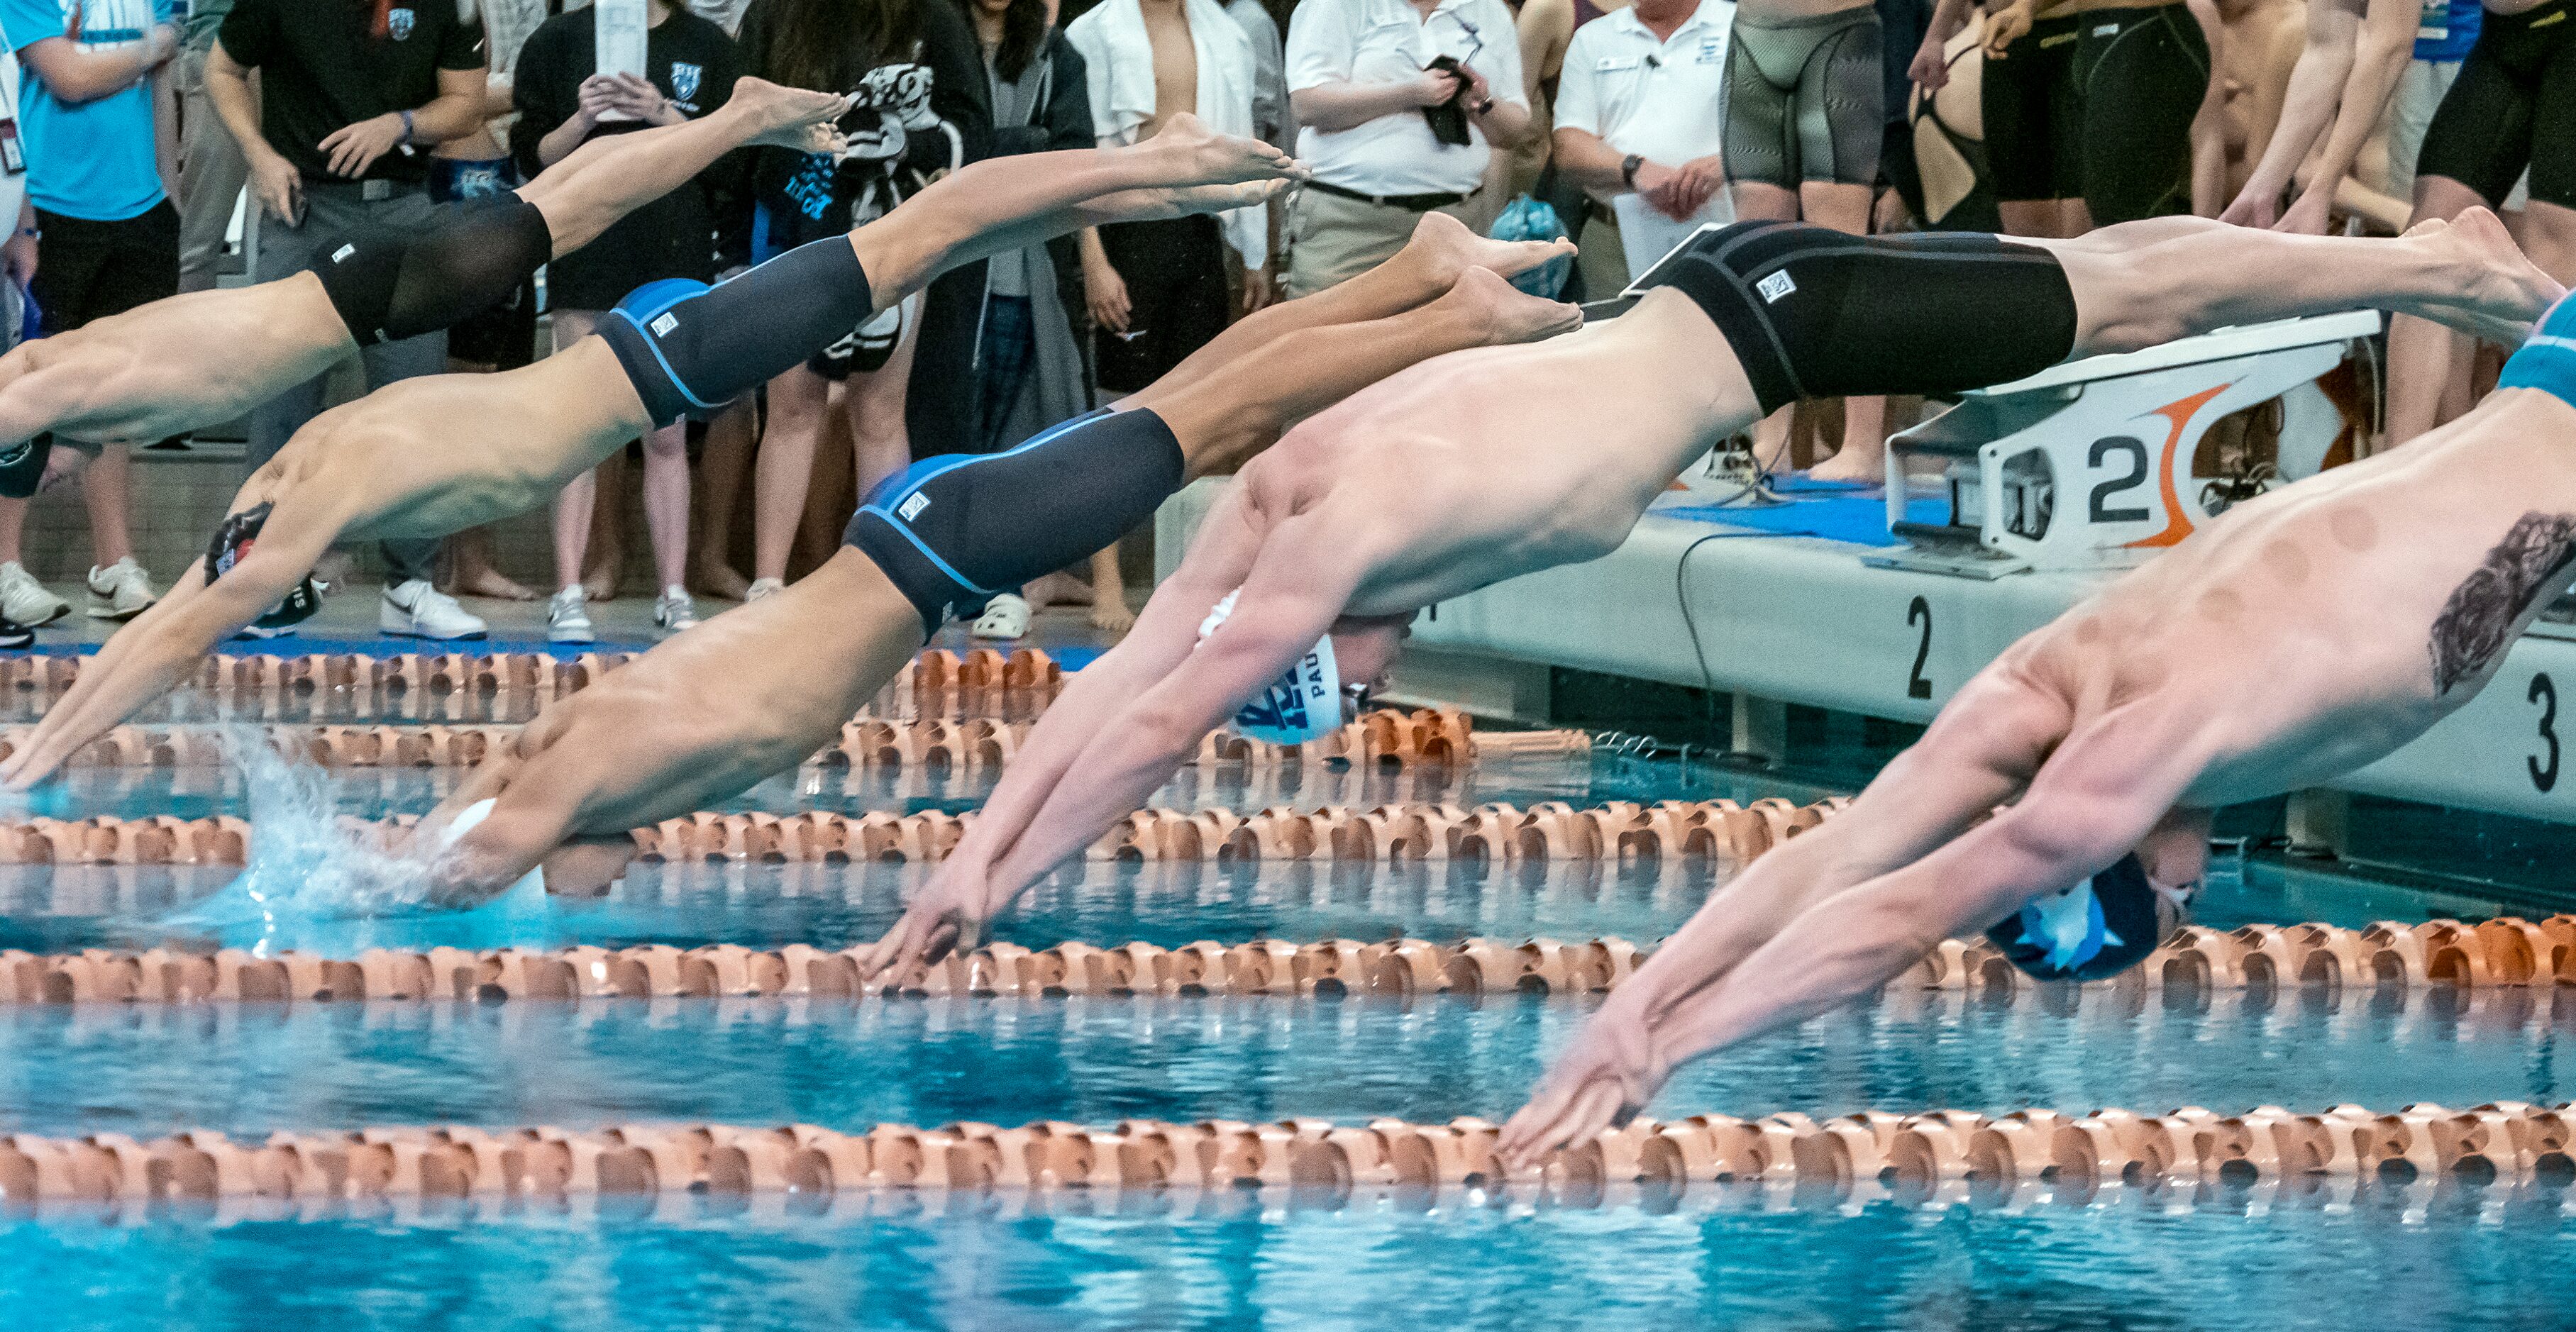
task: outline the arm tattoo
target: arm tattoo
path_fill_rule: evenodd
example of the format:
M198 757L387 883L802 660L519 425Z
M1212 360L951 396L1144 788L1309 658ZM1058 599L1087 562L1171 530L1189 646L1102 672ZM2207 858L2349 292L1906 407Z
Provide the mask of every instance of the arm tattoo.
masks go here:
M2530 512L2519 518L2481 564L2453 592L2433 624L2429 644L2436 693L2441 696L2480 672L2506 648L2511 630L2537 598L2563 590L2570 561L2576 561L2576 515L2552 515Z

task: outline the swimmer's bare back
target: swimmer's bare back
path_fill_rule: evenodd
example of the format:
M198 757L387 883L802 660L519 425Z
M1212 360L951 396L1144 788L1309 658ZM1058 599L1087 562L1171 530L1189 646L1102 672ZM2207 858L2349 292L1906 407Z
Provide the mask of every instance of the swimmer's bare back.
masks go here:
M157 439L237 417L288 386L313 378L357 349L316 277L307 271L272 282L174 296L62 333L24 343L0 359L0 446L50 430L79 439L106 442Z

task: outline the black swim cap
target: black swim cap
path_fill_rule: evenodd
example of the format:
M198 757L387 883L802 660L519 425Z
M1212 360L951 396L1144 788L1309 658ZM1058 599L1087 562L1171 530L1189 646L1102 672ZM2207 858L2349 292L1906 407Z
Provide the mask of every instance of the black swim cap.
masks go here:
M266 502L227 517L209 545L204 568L205 583L212 585L254 546L273 510L273 502ZM252 622L260 629L284 629L299 623L320 612L322 595L309 575L303 578L275 605Z
M2015 967L2040 980L2096 980L2110 978L2142 961L2180 919L2168 923L2163 917L2167 899L2154 888L2137 856L2132 852L2101 872L2066 889L2035 898L2010 917L1989 928L1986 935Z

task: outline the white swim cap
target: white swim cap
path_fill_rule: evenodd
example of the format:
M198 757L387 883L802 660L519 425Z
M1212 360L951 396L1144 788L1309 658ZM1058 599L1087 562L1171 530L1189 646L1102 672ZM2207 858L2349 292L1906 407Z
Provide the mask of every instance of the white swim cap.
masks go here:
M1330 635L1240 709L1232 721L1237 732L1247 738L1280 745L1296 745L1332 734L1342 726L1341 685ZM1215 604L1201 624L1198 637L1202 642L1231 615L1241 591L1238 587Z
M497 803L497 798L487 798L468 806L457 814L441 834L438 849L442 855L467 833L487 819ZM508 897L527 888L541 895L546 889L541 865L532 870L502 895Z

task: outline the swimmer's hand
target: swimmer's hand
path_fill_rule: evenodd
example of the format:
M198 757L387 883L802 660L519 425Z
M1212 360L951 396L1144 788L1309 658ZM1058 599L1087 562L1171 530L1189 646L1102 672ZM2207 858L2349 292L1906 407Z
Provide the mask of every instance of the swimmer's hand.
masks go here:
M1986 59L2007 59L2006 48L2029 32L2034 24L2034 0L2017 0L2001 10L1990 10L1986 16L1983 44Z
M1624 1126L1651 1101L1669 1076L1670 1066L1657 1051L1645 1002L1641 998L1624 1004L1617 990L1562 1053L1529 1102L1506 1123L1497 1141L1497 1153L1513 1169L1534 1168L1552 1152L1590 1140L1605 1130Z
M952 952L980 948L987 939L990 921L1008 902L994 902L986 866L950 858L908 906L903 916L869 951L859 966L862 982L898 977L941 961Z

